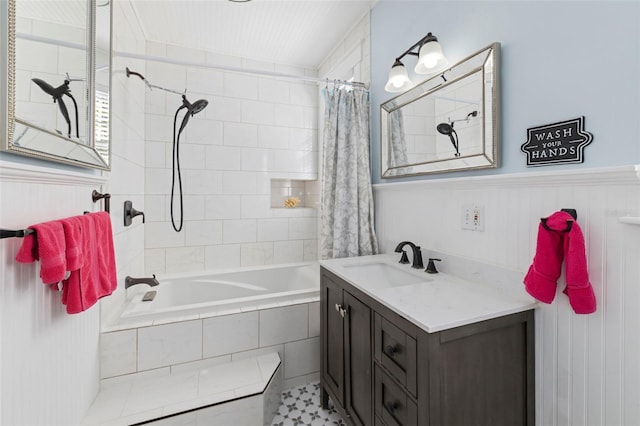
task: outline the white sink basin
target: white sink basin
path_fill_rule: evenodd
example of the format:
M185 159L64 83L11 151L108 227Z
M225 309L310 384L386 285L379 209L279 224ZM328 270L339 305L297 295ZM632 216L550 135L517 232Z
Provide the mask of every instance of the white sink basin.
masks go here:
M378 288L389 287L397 287L433 281L433 278L429 277L425 272L423 277L420 274L420 270L416 269L412 270L409 265L405 265L399 266L381 262L372 262L368 263L360 263L348 265L343 265L346 274L353 280L364 286L373 286Z

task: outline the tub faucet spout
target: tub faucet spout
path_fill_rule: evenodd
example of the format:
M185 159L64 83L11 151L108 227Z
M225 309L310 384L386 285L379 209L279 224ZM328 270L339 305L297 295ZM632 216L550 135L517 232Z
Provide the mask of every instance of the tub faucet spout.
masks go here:
M403 252L403 246L408 245L412 248L413 254L413 262L412 267L421 269L424 267L422 257L420 246L417 246L413 243L409 241L404 241L399 243L395 249L395 253L399 253ZM403 258L400 263L406 263L402 261L406 258L406 253L403 253Z
M156 286L160 284L158 280L156 279L155 274L151 277L135 278L128 276L125 277L125 289L138 284L147 284L150 286Z

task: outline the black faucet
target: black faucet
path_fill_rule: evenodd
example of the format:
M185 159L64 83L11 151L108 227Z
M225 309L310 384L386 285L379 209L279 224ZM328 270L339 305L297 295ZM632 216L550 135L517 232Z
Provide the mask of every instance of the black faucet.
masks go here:
M129 276L125 276L125 289L138 284L147 284L150 286L156 286L160 284L157 280L154 273L152 279L151 277L139 278L133 278Z
M420 246L417 246L411 242L407 241L402 241L404 242L399 243L395 249L395 252L398 253L404 252L403 248L405 245L409 245L412 249L413 253L413 262L412 267L421 269L424 267L422 257ZM402 262L404 260L406 260L406 253L403 253L403 255L400 263L409 263L407 262Z

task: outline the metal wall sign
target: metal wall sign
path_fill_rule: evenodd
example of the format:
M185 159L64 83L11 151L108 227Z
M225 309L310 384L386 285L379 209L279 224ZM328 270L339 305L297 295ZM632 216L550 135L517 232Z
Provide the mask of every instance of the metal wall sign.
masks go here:
M584 161L583 154L584 148L591 143L593 138L592 134L584 130L584 117L580 117L574 119L546 125L530 128L527 131L527 140L521 147L521 151L527 155L527 166L538 166L569 163L581 163Z

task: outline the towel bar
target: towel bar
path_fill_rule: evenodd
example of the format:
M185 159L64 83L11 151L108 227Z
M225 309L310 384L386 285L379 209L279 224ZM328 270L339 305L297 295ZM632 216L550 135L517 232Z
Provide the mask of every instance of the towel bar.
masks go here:
M13 230L4 229L0 229L0 239L9 238L22 238L30 234L35 233L35 230L31 229Z
M92 192L92 200L94 203L101 199L104 199L104 211L108 213L110 213L110 199L111 195L108 193L102 194L98 192L95 188Z

